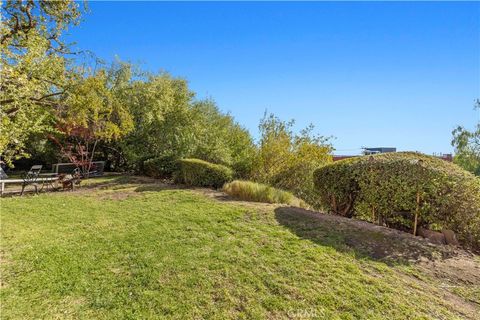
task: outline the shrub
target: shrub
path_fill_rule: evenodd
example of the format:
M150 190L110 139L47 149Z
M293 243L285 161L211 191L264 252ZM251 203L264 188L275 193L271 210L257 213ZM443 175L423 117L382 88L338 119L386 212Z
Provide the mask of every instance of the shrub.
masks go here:
M268 185L247 181L236 180L224 185L223 190L226 193L236 198L247 201L275 203L287 204L300 207L306 207L306 203L304 201L297 198L292 194L288 192L268 186Z
M144 161L142 167L144 174L151 177L160 178L171 178L178 167L177 158L173 156L164 156L162 157L152 158Z
M133 167L134 167L135 172L139 174L145 174L145 169L144 165L146 161L151 159L155 158L155 156L149 155L150 156L145 156L141 157L135 161L133 162L135 163Z
M433 229L452 229L457 233L460 241L473 247L480 248L480 180L456 165L437 158L416 153L392 153L342 160L316 170L314 174L314 182L319 194L319 199L324 207L333 213L350 217L354 217L400 229L414 231L419 225Z
M320 168L315 171L313 180L317 193L318 200L323 209L335 214L348 217L353 217L354 204L358 191L358 186L354 178L349 158Z
M233 178L233 173L231 169L225 166L211 163L197 159L182 159L178 161L178 167L174 175L176 182L185 184L187 185L220 188L227 182L231 181Z

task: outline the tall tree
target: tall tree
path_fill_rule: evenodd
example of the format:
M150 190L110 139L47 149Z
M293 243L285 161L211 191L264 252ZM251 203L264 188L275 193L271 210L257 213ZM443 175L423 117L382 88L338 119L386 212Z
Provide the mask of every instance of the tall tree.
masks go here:
M136 76L129 89L123 91L122 100L129 105L130 111L134 118L135 128L124 140L119 143L119 148L124 150L127 159L134 163L148 157L156 157L167 156L175 158L193 157L233 167L239 176L246 176L250 172L254 150L254 145L249 133L235 122L233 117L220 111L213 100L196 100L195 96L184 79L173 77L167 73Z
M285 122L278 118L272 114L268 115L266 113L259 126L261 136L256 164L255 163L254 179L292 192L313 206L317 206L318 198L314 189L313 180L313 172L318 168L332 161L331 153L333 149L329 141L329 137L320 136L313 133L313 124L297 133L293 132L294 121Z
M142 158L150 156L167 156L184 157L192 151L190 142L193 138L192 127L192 119L189 112L189 107L194 95L189 89L186 81L179 78L174 78L165 73L154 75L145 75L132 82L130 87L122 92L122 99L128 106L134 120L134 131L125 138L120 144L130 162L135 163Z
M120 93L124 87L129 85L129 76L122 73L102 69L93 74L75 82L67 92L61 95L62 105L57 107L55 112L56 126L56 131L60 133L60 137L51 135L51 139L59 145L63 155L78 166L87 176L90 171L98 142L109 142L123 137L133 129L133 121L126 103L122 101Z
M479 121L473 130L468 130L462 126L459 126L453 130L452 135L453 135L452 144L455 148L456 154L453 161L469 171L480 176L480 119ZM480 101L478 98L475 103L475 109L480 111Z
M253 167L256 149L251 136L247 130L238 124L230 114L226 114L221 112L213 100L209 99L206 100L196 101L192 104L191 109L193 124L192 128L194 133L193 148L190 156L208 161L225 165L233 168L237 177L246 178L251 174Z
M1 126L0 141L0 156L9 163L14 159L27 155L25 144L29 136L34 133L50 131L53 127L53 111L62 104L59 98L67 90L69 85L76 77L75 72L69 66L68 55L72 53L69 45L62 40L61 35L68 27L79 23L80 15L84 8L76 2L71 0L55 1L29 1L6 1L1 3L0 48L1 59L0 80L0 122Z

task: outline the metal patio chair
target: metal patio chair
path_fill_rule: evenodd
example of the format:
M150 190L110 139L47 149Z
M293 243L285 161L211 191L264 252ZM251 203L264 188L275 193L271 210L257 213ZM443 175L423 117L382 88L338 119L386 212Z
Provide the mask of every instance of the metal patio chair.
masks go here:
M38 194L38 185L37 181L41 170L42 169L42 165L33 165L30 170L23 175L22 179L23 179L21 195L25 194L24 193L25 187L29 185L33 185L35 189L35 193Z

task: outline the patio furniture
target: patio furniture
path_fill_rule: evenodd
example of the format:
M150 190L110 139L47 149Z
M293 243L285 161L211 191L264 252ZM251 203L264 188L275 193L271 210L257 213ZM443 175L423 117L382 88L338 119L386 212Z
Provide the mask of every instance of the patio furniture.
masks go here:
M13 184L14 183L18 184L19 183L23 183L23 179L7 179L3 180L4 179L0 180L1 185L0 192L0 196L2 196L5 190L5 184L9 183Z
M33 185L35 188L35 193L38 194L38 186L37 181L39 177L41 169L42 169L42 165L35 165L31 167L31 169L21 178L23 179L21 195L23 195L25 187L28 185Z
M102 176L104 172L105 162L106 161L93 161L91 164L90 172L83 172L84 169L80 170L80 174L81 174L86 177L91 177ZM59 174L67 174L71 173L74 169L78 167L78 164L70 163L57 163L52 165L52 172Z
M40 190L41 192L44 188L47 190L49 189L54 190L58 187L57 184L58 179L59 175L56 173L52 173L40 173L39 175L39 179L42 183L42 187Z
M8 175L5 172L1 166L0 167L0 180L3 180L8 179Z
M79 185L81 181L81 176L82 178L81 172L79 168L75 168L72 172L72 173L67 175L63 174L59 175L58 179L61 184L63 189L69 188L72 191L74 191L75 185Z
M22 194L26 186L33 183L37 184L35 188L38 194L38 183L42 183L41 191L44 187L53 189L55 188L54 183L59 179L56 173L40 173L39 168L41 171L41 166L37 165L31 168L21 179L8 179L4 177L0 178L0 196L2 196L5 190L5 184L22 184ZM37 179L34 178L37 173Z

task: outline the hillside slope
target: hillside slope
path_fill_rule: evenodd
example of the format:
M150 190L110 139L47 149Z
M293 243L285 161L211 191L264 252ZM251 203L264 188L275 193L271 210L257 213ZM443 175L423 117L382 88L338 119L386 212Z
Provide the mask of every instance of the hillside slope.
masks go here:
M158 183L150 179L130 177L108 177L93 180L76 192L43 194L38 196L4 198L0 200L1 218L2 319L48 318L95 318L100 319L119 318L178 319L195 318L224 319L255 318L259 319L308 318L375 319L475 319L480 311L480 262L479 257L458 249L433 245L410 235L360 222L316 213L301 209L264 204L235 201L221 193L202 189L190 190Z

